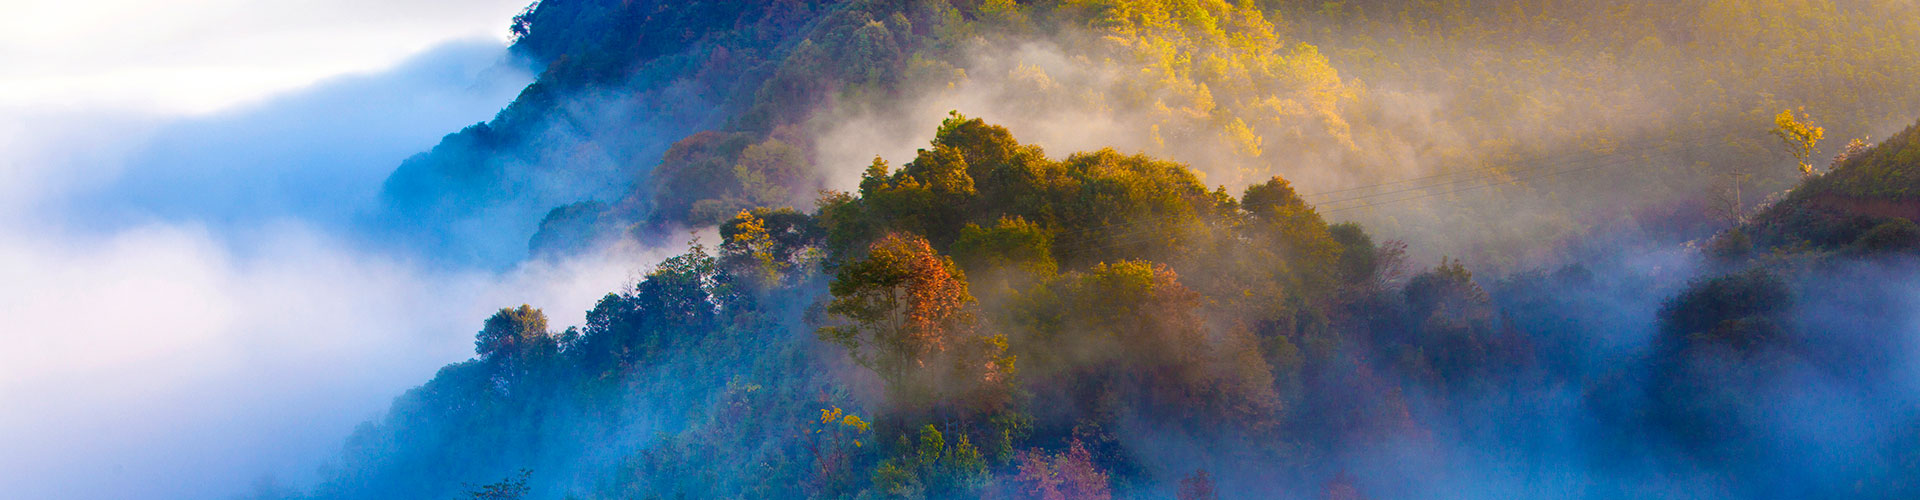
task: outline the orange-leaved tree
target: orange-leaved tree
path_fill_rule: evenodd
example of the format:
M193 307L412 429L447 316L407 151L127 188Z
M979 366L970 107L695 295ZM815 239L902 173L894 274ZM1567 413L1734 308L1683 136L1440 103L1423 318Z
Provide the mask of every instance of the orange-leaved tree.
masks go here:
M822 339L844 346L855 361L879 374L898 403L934 403L918 399L930 397L945 401L956 401L942 396L950 391L971 392L980 388L1004 386L1012 372L1012 357L1006 356L1004 337L983 335L977 329L974 301L962 270L949 258L936 253L926 239L913 234L891 233L868 246L866 255L841 267L829 287L834 299L826 310L847 323L819 329ZM970 403L997 406L1001 403L966 398Z

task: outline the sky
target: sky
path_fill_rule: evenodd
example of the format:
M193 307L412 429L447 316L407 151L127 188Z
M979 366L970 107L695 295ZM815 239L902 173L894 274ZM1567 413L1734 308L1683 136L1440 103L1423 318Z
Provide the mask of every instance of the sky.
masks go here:
M169 113L206 113L305 86L327 77L386 68L414 54L452 39L486 37L504 41L509 18L528 3L524 0L66 0L61 2L6 0L0 28L0 107L127 108Z
M617 247L563 262L528 262L506 270L449 270L360 245L342 222L368 203L394 165L463 126L487 120L532 78L505 51L506 26L527 0L71 0L60 2L3 0L0 21L0 319L0 439L0 488L8 497L37 499L230 498L266 484L299 485L311 480L356 424L379 415L393 397L429 378L439 366L470 356L473 335L490 310L525 303L547 308L556 328L575 323L600 295L629 284L658 250Z

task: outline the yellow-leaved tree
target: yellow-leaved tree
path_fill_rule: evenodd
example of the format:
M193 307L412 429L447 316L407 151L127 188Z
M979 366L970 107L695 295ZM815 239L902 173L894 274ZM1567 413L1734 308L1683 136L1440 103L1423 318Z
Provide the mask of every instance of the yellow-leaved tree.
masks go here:
M1817 148L1817 144L1825 135L1822 127L1812 125L1803 111L1798 119L1793 110L1784 110L1774 118L1775 126L1769 132L1780 140L1786 153L1797 161L1799 170L1803 176L1811 176L1815 173L1811 160Z

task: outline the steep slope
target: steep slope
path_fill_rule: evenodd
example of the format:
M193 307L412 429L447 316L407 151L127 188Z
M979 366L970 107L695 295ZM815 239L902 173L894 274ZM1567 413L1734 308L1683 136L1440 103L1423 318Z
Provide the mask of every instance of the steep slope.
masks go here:
M516 50L544 69L539 79L494 119L449 136L432 151L407 161L387 180L376 224L389 226L399 236L454 261L498 264L524 257L528 238L548 210L579 201L619 201L638 183L646 182L653 165L674 141L709 128L762 134L792 118L781 114L808 107L806 94L778 102L757 98L799 42L813 35L843 31L872 17L855 2L621 2L590 0L552 0L535 4L515 21ZM640 196L623 210L644 212L652 199Z
M1747 265L1698 277L1602 260L1487 280L1451 259L1403 277L1404 245L1376 242L1356 225L1330 225L1281 178L1252 186L1238 197L1207 188L1182 164L1100 149L1057 159L980 120L956 116L912 160L897 168L876 159L855 192L830 194L813 213L763 208L740 211L725 223L717 251L698 246L656 265L636 287L607 295L578 327L556 332L533 307L506 308L482 324L473 360L452 364L357 432L316 498L448 497L502 477L540 498L978 498L1153 498L1211 490L1224 497L1290 497L1330 491L1386 497L1540 496L1571 491L1604 498L1889 495L1909 494L1920 421L1902 409L1919 395L1902 377L1918 360L1897 346L1912 341L1909 286L1920 282L1912 263L1836 259L1822 266ZM1808 420L1815 407L1836 417Z
M386 184L394 233L477 262L512 261L527 250L561 253L619 235L659 241L685 227L719 225L724 241L658 263L636 287L606 295L580 327L554 331L532 307L506 308L482 324L474 359L450 365L357 433L317 498L439 498L528 469L535 498L936 498L1487 497L1911 496L1918 429L1910 384L1913 268L1901 258L1857 259L1853 249L1913 249L1914 128L1806 182L1740 230L1765 249L1816 249L1821 262L1702 261L1596 245L1598 258L1547 259L1549 272L1475 273L1455 258L1406 273L1406 253L1470 249L1470 261L1514 266L1513 255L1623 219L1624 207L1687 203L1724 176L1762 169L1763 184L1785 186L1792 170L1774 169L1756 115L1805 100L1851 136L1914 100L1916 25L1886 21L1914 8L1898 0L1810 5L1792 1L1580 2L903 1L691 3L546 0L515 21L519 50L547 69L510 108L403 165ZM969 102L1019 122L1012 130L1119 146L1054 158L1005 128L952 113L934 130L898 131L929 103ZM865 161L885 139L855 143L861 163L822 165L841 126L918 137L911 162ZM1327 217L1352 214L1435 244L1407 247ZM1750 15L1772 20L1768 31L1732 21Z
M723 226L717 255L698 247L660 264L634 289L607 295L580 329L553 332L535 308L503 310L478 334L475 359L446 367L430 382L397 400L389 415L357 431L334 478L315 493L322 498L438 497L530 467L540 499L565 493L600 498L672 496L786 498L903 494L955 499L985 494L1024 495L1055 485L1034 467L1078 468L1066 487L1140 495L1203 469L1246 491L1274 491L1331 474L1326 467L1283 458L1303 450L1334 450L1349 442L1425 436L1402 393L1377 378L1409 376L1425 389L1474 393L1504 384L1524 368L1524 345L1493 322L1487 296L1457 264L1418 276L1404 294L1383 284L1398 247L1376 245L1355 226L1329 226L1280 179L1261 184L1236 197L1204 187L1186 165L1103 150L1055 159L978 119L953 117L914 159L897 169L876 160L857 192L829 195L814 214L766 208L740 212Z
M1293 179L1326 209L1472 261L1513 265L1539 253L1529 242L1578 236L1588 228L1646 219L1708 219L1707 211L1687 200L1734 177L1752 177L1750 189L1777 190L1791 184L1761 131L1773 110L1804 105L1842 138L1883 133L1920 101L1920 90L1888 83L1920 79L1920 26L1896 21L1916 14L1911 1L1873 0L1812 4L1790 1L1625 2L1606 9L1575 1L1489 2L962 1L902 0L669 3L561 0L539 3L515 21L516 49L543 70L543 77L495 120L470 128L396 171L370 224L456 261L500 264L520 258L548 212L576 202L599 202L556 212L534 248L575 248L551 235L674 235L673 227L715 224L740 207L810 203L817 187L849 188L866 157L926 140L917 134L951 108L993 117L1045 143L1087 147L1111 144L1199 165L1208 183L1238 188L1278 174ZM1458 182L1396 183L1439 175Z
M1740 230L1746 234L1728 236L1752 238L1752 245L1762 249L1846 250L1867 252L1908 251L1920 249L1920 230L1913 222L1920 219L1920 125L1915 125L1872 147L1837 157L1830 171L1807 179L1753 217L1753 221Z

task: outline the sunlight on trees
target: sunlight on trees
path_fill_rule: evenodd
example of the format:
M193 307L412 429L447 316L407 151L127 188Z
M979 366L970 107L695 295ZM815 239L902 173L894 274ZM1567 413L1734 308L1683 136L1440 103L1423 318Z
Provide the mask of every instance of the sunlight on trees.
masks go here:
M1808 124L1803 110L1801 118L1796 118L1793 110L1784 110L1774 118L1774 127L1768 131L1779 140L1785 152L1797 161L1802 176L1811 176L1815 174L1812 158L1816 152L1817 144L1824 136L1824 128Z

